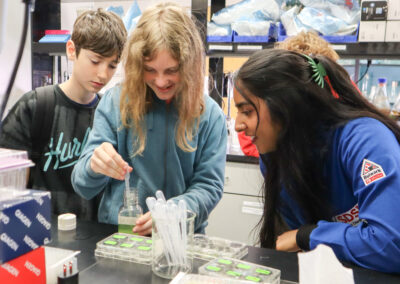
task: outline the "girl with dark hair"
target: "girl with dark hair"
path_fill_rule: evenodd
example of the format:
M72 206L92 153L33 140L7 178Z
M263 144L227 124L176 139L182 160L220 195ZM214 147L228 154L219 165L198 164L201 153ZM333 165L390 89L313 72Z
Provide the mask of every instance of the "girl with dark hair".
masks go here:
M354 263L364 267L386 272L400 272L400 219L396 217L400 214L400 129L393 120L383 114L358 93L346 71L334 61L322 56L311 57L291 51L281 50L263 50L253 54L238 71L234 80L234 99L237 107L236 130L245 132L257 147L265 166L264 213L260 223L260 246L287 251L293 251L314 249L319 243L330 246L340 260ZM276 230L278 218L282 216L291 230L279 235Z

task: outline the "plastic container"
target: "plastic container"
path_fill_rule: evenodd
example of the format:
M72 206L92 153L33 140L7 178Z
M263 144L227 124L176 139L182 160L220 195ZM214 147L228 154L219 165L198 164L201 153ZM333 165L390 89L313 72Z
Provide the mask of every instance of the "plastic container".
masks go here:
M119 212L118 217L118 232L121 233L134 234L132 230L136 224L138 218L143 215L143 211L141 207L138 202L138 188L129 187L124 190L124 203Z
M281 273L280 270L264 266L259 265L252 263L230 258L217 258L199 267L199 274L204 275L215 277L219 277L230 278L230 279L248 281L257 283L280 284L280 277Z
M152 271L157 275L163 278L170 279L174 278L179 272L190 273L192 270L193 262L193 258L188 252L188 250L184 251L184 258L183 263L175 263L171 258L168 253L167 246L165 243L171 241L168 239L164 239L159 233L155 219L153 217L153 227L152 234L153 246L153 250ZM196 215L195 213L188 210L187 212L186 227L186 232L187 248L193 243L194 227L194 222ZM184 245L178 241L171 243L167 244L175 248L175 244L180 246Z
M386 84L387 82L386 78L378 78L378 87L375 94L372 99L372 104L373 104L383 112L389 115L390 113L390 109L391 109L389 101L387 94Z
M231 258L240 259L248 254L248 248L246 244L221 238L208 236L201 234L195 234L193 240L193 244L189 248L189 253L195 258L199 258L205 260L209 260L213 259L217 257L224 257Z
M149 237L137 236L129 234L116 233L100 241L96 245L95 256L109 258L138 263L145 264L151 264L152 258L152 239Z
M330 35L324 36L320 34L322 38L331 43L348 43L357 42L358 40L359 26L358 27L356 33L352 35L341 35L343 36L335 35ZM283 41L288 37L286 33L286 31L282 23L280 22L279 21L278 30L278 41Z
M25 189L27 180L27 169L35 164L29 159L26 151L14 150L4 148L0 148L0 188Z

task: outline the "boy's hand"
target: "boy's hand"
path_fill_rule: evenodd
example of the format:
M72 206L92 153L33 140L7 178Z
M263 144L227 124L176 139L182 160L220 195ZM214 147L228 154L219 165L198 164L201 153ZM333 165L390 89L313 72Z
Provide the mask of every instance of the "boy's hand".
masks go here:
M133 232L143 236L148 235L150 235L152 232L152 220L150 211L143 215L136 221L136 225L133 229Z
M91 168L94 172L103 174L112 178L120 180L124 180L125 174L134 170L122 158L116 151L112 145L112 144L105 142L95 149L91 158L90 164Z
M276 250L292 252L296 252L300 250L300 249L297 244L296 239L296 235L298 230L292 230L284 233L279 236L278 237L276 243Z

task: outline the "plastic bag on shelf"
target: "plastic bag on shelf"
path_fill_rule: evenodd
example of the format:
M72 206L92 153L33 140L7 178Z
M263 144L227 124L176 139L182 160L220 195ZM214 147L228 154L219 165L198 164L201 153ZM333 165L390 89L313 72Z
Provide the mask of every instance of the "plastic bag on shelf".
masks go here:
M256 21L258 22L250 21L239 21L232 23L232 29L237 32L238 35L255 36L267 36L269 33L269 31L271 24L269 21Z
M207 35L210 36L226 36L231 35L232 32L231 29L230 25L219 25L212 22L208 22L207 25Z
M280 16L280 9L278 3L274 0L246 0L220 10L212 16L212 21L220 25L230 24L242 18L258 20L261 19L265 20L278 21Z

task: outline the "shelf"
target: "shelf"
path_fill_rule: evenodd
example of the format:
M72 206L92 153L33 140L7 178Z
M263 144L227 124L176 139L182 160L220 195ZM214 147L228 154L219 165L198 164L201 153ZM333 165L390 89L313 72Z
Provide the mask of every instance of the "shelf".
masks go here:
M348 58L355 59L400 59L400 43L387 43L383 42L375 43L362 43L357 42L353 43L338 43L332 44L333 49L337 52L342 59ZM273 48L275 43L219 43L209 42L207 45L207 55L212 58L221 57L244 57L249 56L255 51L267 48Z
M331 44L342 59L348 58L355 59L400 59L400 43L386 43L382 42L378 43L356 43ZM207 55L212 58L223 57L245 57L249 56L254 52L258 50L274 47L274 43L219 43L209 42L207 45ZM32 43L32 51L36 53L40 53L52 55L65 55L65 43L36 43Z
M51 56L55 56L64 55L66 54L66 43L43 43L33 42L32 45L32 52L35 53L47 54Z

